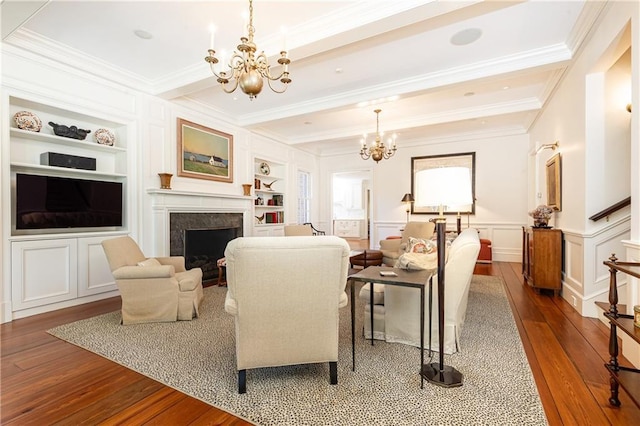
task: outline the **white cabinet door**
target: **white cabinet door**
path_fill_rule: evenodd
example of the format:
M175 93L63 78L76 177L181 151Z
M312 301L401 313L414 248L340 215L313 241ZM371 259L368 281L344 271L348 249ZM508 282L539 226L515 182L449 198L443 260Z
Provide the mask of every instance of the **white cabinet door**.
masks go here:
M264 226L260 227L255 225L253 236L284 236L284 225L280 226Z
M105 238L99 237L91 238L78 238L78 293L80 297L87 296L117 290L117 287L106 258L101 243Z
M360 237L360 220L335 220L334 223L334 234L341 237Z
M57 240L23 241L12 243L12 302L14 311L77 298L77 269L76 265L77 253L77 239L59 239Z

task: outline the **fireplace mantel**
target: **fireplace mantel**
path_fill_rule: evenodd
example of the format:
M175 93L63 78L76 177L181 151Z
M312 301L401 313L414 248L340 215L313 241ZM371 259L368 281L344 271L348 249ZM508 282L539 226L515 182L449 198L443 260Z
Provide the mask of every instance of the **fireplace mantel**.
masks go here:
M153 243L156 255L168 255L170 250L169 244L170 238L170 214L175 212L190 213L243 213L243 235L251 236L252 212L252 197L248 196L228 194L219 194L189 191L153 188L145 190L150 197L153 220L152 230L154 230Z
M209 193L190 191L180 191L169 189L150 188L145 191L152 196L166 196L170 197L177 196L196 197L217 198L239 199L246 200L250 206L252 197L248 196L227 194L219 194Z

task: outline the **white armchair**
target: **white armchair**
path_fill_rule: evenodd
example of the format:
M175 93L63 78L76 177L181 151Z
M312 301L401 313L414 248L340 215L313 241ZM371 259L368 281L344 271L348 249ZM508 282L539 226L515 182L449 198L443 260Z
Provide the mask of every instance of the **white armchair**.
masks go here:
M311 363L329 363L331 385L337 382L339 308L346 306L348 301L345 289L349 264L349 245L345 240L334 236L301 236L296 238L282 237L242 237L229 242L225 251L228 290L225 302L225 311L235 316L236 356L239 394L246 392L246 370L259 368Z
M408 222L403 231L401 238L386 239L380 241L380 250L382 251L383 259L383 264L394 267L399 257L404 251L410 237L426 239L430 239L434 233L435 225L433 222Z
M469 289L475 265L480 249L479 235L476 229L468 228L461 233L452 243L448 250L447 260L445 268L445 306L444 353L451 354L460 350L460 333L465 319ZM420 347L419 305L415 290L396 286L387 286L376 284L374 288L374 339L407 344ZM431 333L431 347L437 350L439 340L438 325L437 275L433 277L433 299ZM365 337L371 338L370 319L370 302L369 283L360 290L359 298L365 302ZM429 317L425 314L425 346L429 341ZM428 297L425 297L425 313L429 312Z
M124 236L102 241L102 245L122 299L122 324L129 324L155 322L166 322L180 320L190 320L198 315L198 310L203 298L202 279L202 270L198 267L186 271L184 257L180 256L146 258L135 241L128 236Z

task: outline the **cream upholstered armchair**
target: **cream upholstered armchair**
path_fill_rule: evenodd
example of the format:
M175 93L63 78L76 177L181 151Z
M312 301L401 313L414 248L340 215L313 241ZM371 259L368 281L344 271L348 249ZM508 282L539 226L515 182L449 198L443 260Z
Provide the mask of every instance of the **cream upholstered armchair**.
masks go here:
M408 222L403 230L401 238L387 239L380 241L380 250L382 251L383 259L383 264L394 267L399 257L405 250L409 237L425 239L430 239L434 233L435 225L433 222L417 222Z
M238 373L238 393L246 393L246 369L329 362L330 384L337 384L339 308L346 306L348 301L345 291L349 262L349 244L344 240L336 236L304 237L295 238L281 237L240 237L229 242L225 251L228 290L224 309L235 317L236 362Z
M304 224L300 225L297 224L293 225L284 225L284 236L313 236L314 232L310 224Z
M480 240L476 229L468 228L463 231L451 244L447 251L447 258L445 268L445 294L444 353L450 354L460 350L460 333L465 320L469 290L474 268L480 249ZM420 323L419 318L420 308L415 289L374 284L374 339L407 344L420 347ZM431 329L431 346L437 349L439 345L437 287L437 275L434 275L432 284L433 298ZM359 296L365 304L365 337L371 338L370 319L370 292L369 283L361 288ZM425 346L429 341L428 297L425 297ZM437 256L432 265L437 266Z
M198 310L203 298L202 279L202 270L198 267L186 271L184 257L180 256L146 258L135 241L127 235L102 241L102 245L122 299L122 321L124 325L139 323L158 322L167 322L179 320L190 320L198 315Z

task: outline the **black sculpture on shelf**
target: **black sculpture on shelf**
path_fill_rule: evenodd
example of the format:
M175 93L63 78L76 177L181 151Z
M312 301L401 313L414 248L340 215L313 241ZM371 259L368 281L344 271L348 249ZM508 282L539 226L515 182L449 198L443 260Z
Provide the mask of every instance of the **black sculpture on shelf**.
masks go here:
M91 131L89 130L80 129L75 126L58 125L58 124L51 122L47 123L53 128L54 133L58 136L76 139L80 140L84 140Z

